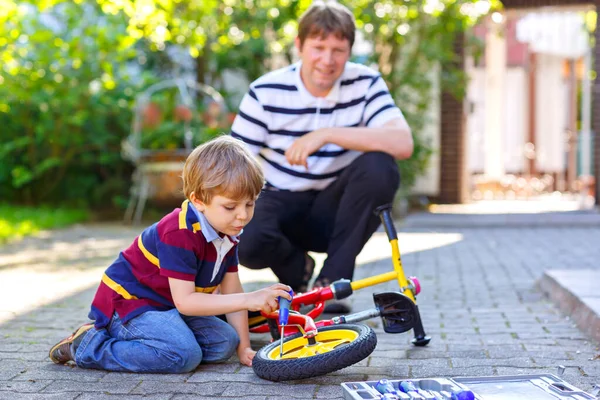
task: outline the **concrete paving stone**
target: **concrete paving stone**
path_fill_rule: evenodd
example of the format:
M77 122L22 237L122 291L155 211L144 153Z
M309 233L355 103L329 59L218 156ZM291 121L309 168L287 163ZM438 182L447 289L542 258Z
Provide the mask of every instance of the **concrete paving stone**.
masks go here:
M344 376L349 376L353 375L358 376L363 376L362 380L365 380L366 375L371 374L386 374L390 373L391 366L389 365L383 367L369 366L358 366L351 365L353 366L346 367L344 370L345 373ZM403 370L403 373L408 374L408 367L402 366L398 368L398 371Z
M383 368L374 368L366 373L366 380L371 380L378 379L387 378L391 377L396 379L401 378L409 377L411 373L411 368L407 365L398 365L394 364Z
M365 380L367 375L363 374L352 373L344 369L342 370L333 372L329 374L322 376L310 378L310 383L318 385L319 389L324 386L329 385L338 385L342 382L353 381L358 381ZM298 380L294 381L288 381L288 383L293 384L305 384L307 380ZM265 382L264 380L261 382Z
M136 383L135 389L131 390L131 394L144 394L167 393L185 393L189 394L200 393L207 396L211 396L220 395L230 383L217 382L195 383L179 383L152 381L143 381L140 383Z
M455 358L479 359L485 359L489 358L487 352L483 350L479 349L480 350L464 351L449 351L445 352L445 356L446 356L452 359ZM428 355L427 357L424 357L425 354L420 354L415 358L411 353L410 359L423 358L423 359L436 358L435 354Z
M378 335L378 340L376 350L381 351L394 351L401 350L407 351L417 349L419 348L415 346L410 342L415 336L411 333L409 334L384 334ZM425 348L430 349L440 349L440 347L445 345L439 340L432 339L431 343Z
M371 355L371 357L384 357L392 359L404 359L408 358L407 354L407 350L380 350L376 348Z
M411 368L411 374L408 378L416 379L446 376L444 377L463 376L475 376L492 375L494 372L494 368L485 366L481 367L459 368L438 368L431 366L417 366Z
M80 392L97 392L109 394L126 394L130 392L139 385L139 382L124 381L104 383L67 380L56 380L46 387L42 392L50 393L59 392L71 392L75 391Z
M45 354L47 356L50 349L52 347L45 343L40 343L35 341L31 341L23 345L20 351L25 352L32 353L36 352L41 354Z
M17 342L13 343L0 343L0 353L18 352L19 351L25 347L25 345L21 342ZM0 359L2 358L0 354Z
M557 373L556 368L541 367L521 368L509 367L504 366L495 368L495 375L501 376L524 375L530 375L549 374L556 375Z
M319 387L315 397L313 398L320 399L344 399L343 395L344 391L340 384L335 385L324 385ZM345 382L355 382L355 381L359 382L362 380L351 380Z
M193 395L187 394L174 394L169 400L211 400L215 398L211 396ZM277 399L277 397L272 397L272 398L264 396L243 396L229 397L219 396L220 399L230 399L253 400L264 400Z
M12 391L20 393L32 393L39 392L53 382L52 380L38 380L40 381L32 380L26 381L14 381L0 382L0 391Z
M423 359L397 359L393 360L394 365L399 366L403 365L411 367L418 366L426 365L450 368L451 366L449 358L443 358L439 358ZM376 367L380 367L391 364L388 359L381 357L372 357L369 366Z
M0 359L3 360L11 360L11 359L27 361L44 361L48 359L48 354L43 354L39 352L22 352L24 351L16 352L0 352Z
M468 342L481 343L484 337L478 333L475 329L470 330L465 330L464 332L460 333L445 332L441 335L442 339L445 343L453 343ZM511 341L515 340L510 335L502 336L504 340L503 343L510 343L509 340ZM489 336L500 337L500 334L496 334L492 335L486 335L485 338Z
M121 394L92 393L84 393L76 399L78 400L110 400L121 399L134 400L138 399L142 400L170 400L174 398L173 394L165 394L165 393L153 395L136 395L128 394L125 396Z
M558 360L556 361L565 360L573 360L573 358L568 352L564 351L559 351L556 350L552 351L528 351L525 353L535 361L539 359Z
M487 352L487 349L496 347L498 346L488 346L484 347L479 343L448 343L446 347L447 347L444 353L456 352L465 352L480 351Z
M193 374L190 378L185 381L188 383L196 383L219 382L228 382L234 380L237 382L251 382L255 383L266 382L260 378L253 373L225 374L219 372L215 372L203 371L205 372L197 373Z
M496 367L499 366L513 366L518 368L522 367L526 368L532 366L534 363L532 359L528 357L519 356L515 356L505 359L478 359L458 358L454 358L450 359L450 361L452 368L462 368L484 366Z
M27 368L12 380L40 380L51 379L66 380L79 383L89 383L91 384L99 382L107 373L106 371L96 370L90 370L64 365L55 365L49 361L37 368Z
M276 385L259 385L233 382L227 385L222 393L223 396L228 396L232 397L236 396L255 395L261 395L272 396L276 395L287 398L293 398L308 399L313 398L316 392L317 386L309 383L296 384L280 383Z
M21 373L19 371L6 369L3 367L0 371L0 382L2 382L7 381L15 377Z
M0 400L72 400L78 398L83 393L78 393L74 392L70 393L55 393L51 394L31 393L17 393L12 391L10 392L0 392Z
M192 373L176 374L143 374L131 373L113 372L109 372L105 375L98 381L101 383L105 383L127 381L136 382L148 381L171 382L180 382L178 383L186 382L192 375Z
M500 344L505 345L503 344L510 345L516 344L519 342L520 336L514 332L512 333L493 334L479 335L482 342L488 345L496 345Z
M567 348L564 346L560 346L556 343L552 344L540 344L536 342L528 342L523 345L524 350L528 352L533 354L538 353L553 353L562 352L566 353L570 352L574 348Z
M600 385L600 364L599 366L597 362L592 364L588 363L580 367L581 371L578 367L579 374L582 376L588 377L592 377L594 382L599 385Z
M537 357L538 358L532 358L536 366L542 368L557 368L561 365L566 367L575 368L580 368L583 363L579 362L576 360L566 358L562 359L558 359Z

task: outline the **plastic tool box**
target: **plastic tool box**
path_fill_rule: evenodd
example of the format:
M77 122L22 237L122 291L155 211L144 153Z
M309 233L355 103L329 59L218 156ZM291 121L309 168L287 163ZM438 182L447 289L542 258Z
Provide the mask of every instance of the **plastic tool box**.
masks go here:
M398 398L404 400L452 399L452 392L467 389L474 393L477 400L555 400L559 399L582 400L596 400L598 398L569 384L563 380L551 374L541 374L537 375L526 375L477 377L436 378L420 379L388 380L397 390L401 381L410 381L421 391L408 393L399 393ZM379 381L363 381L359 382L346 382L341 384L344 392L344 400L380 399L384 397L374 388Z

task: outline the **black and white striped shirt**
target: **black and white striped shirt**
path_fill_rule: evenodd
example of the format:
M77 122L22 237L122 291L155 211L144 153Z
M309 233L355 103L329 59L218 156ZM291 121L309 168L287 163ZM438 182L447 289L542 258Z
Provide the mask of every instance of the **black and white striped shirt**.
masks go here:
M232 126L232 136L244 141L257 157L263 168L268 187L294 191L321 190L328 186L361 152L344 149L334 144L327 144L308 157L308 171L303 165L289 165L283 153L299 137L316 129L330 127L381 127L392 119L405 118L394 102L383 79L376 71L363 65L348 62L341 76L326 97L314 97L305 88L300 77L300 63L271 72L254 81L241 103L239 112Z

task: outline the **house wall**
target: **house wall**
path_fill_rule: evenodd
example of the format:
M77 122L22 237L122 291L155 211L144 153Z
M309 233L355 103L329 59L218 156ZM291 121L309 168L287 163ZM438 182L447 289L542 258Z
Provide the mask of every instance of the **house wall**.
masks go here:
M470 79L467 92L467 166L469 173L483 173L485 166L486 143L485 126L486 112L496 112L501 113L502 122L502 149L497 150L503 153L500 159L506 173L523 173L525 168L524 147L527 136L528 109L527 96L527 77L526 70L522 67L515 67L507 68L504 80L504 90L501 109L493 110L486 110L485 101L485 68L478 67L476 68L466 68Z
M504 102L504 128L503 137L504 151L503 160L506 173L521 173L525 172L525 162L524 149L527 138L527 131L529 111L527 71L522 67L513 67L506 70L507 76L505 81L506 87Z
M563 59L557 56L538 54L536 72L536 101L537 105L535 113L536 119L536 169L540 172L548 173L555 172L563 172L566 168L566 154L565 131L567 127L568 104L567 100L568 88L567 83L563 78Z

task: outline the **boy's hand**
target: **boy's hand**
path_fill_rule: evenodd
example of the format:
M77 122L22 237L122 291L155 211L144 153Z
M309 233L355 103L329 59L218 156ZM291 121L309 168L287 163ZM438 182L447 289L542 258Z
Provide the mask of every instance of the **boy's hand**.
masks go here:
M277 309L278 309L277 297L283 297L291 301L291 295L288 292L292 289L287 285L279 283L266 288L249 293L248 310L251 311L264 311L265 313L269 313Z
M252 365L252 361L256 353L252 348L248 347L244 347L242 348L238 348L237 353L241 364L251 367Z

